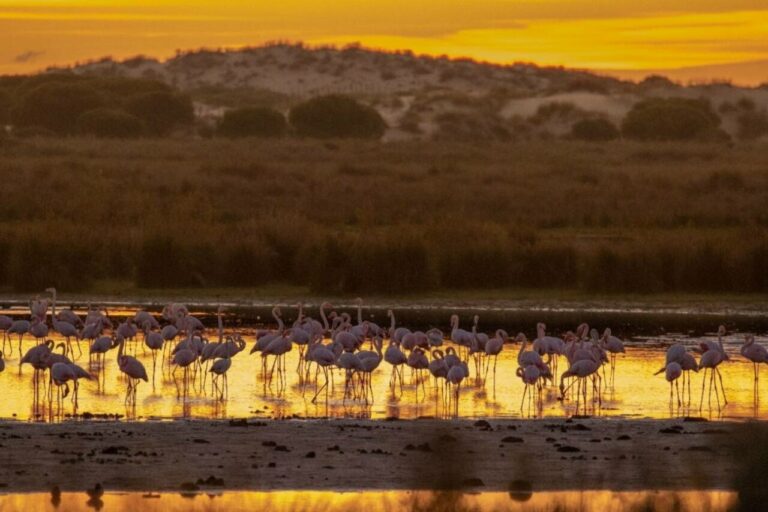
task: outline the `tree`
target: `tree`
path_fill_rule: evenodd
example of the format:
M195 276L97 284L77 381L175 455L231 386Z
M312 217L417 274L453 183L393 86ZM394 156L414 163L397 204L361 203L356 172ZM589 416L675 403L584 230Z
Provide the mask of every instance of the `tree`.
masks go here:
M18 105L12 111L12 122L19 127L41 127L59 134L71 134L75 129L75 123L78 117L85 112L103 106L104 98L98 91L86 84L75 82L68 83L54 82L46 82L32 89L23 95Z
M127 101L127 111L144 123L147 132L154 135L166 135L178 127L192 124L194 120L194 110L190 98L186 95L165 91L153 91L135 95Z
M619 137L619 132L615 125L606 119L600 118L584 119L573 124L571 132L572 137L579 140L592 141L605 141L614 140Z
M284 136L287 131L287 123L283 114L272 109L259 107L246 107L242 108L229 110L225 113L219 124L218 129L218 134L228 137L245 137L249 136L264 137L279 137Z
M291 109L289 117L291 124L299 135L310 137L325 138L363 138L378 139L385 133L386 124L380 114L373 108L363 105L351 98L339 95L328 95L311 99Z
M622 122L622 132L626 137L642 140L686 140L710 138L719 134L720 117L715 113L708 101L704 100L677 98L653 98L636 103Z
M141 120L132 115L120 110L105 108L99 108L83 113L77 120L77 129L79 133L98 137L113 138L131 138L140 136L143 131L143 126Z

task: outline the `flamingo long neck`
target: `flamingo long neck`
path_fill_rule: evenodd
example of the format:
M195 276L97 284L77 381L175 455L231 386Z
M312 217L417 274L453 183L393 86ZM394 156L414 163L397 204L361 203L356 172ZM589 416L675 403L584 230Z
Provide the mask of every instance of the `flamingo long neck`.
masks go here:
M281 317L280 316L277 309L273 309L273 316L276 320L278 324L278 331L281 332L284 330L284 324Z
M325 304L321 304L320 309L320 314L324 328L325 332L329 331L329 324L324 310Z
M119 344L119 348L117 357L118 363L122 360L124 348L124 339L120 338L118 342Z
M528 343L527 337L523 337L522 342L522 344L518 354L518 362L520 362L525 351Z
M54 290L52 294L52 322L55 321L56 315L56 291Z
M358 302L357 309L357 317L358 325L360 325L363 323L362 316L362 305L359 303Z
M538 325L537 326L537 338L540 339L544 338L545 336L545 331L544 327L540 324Z

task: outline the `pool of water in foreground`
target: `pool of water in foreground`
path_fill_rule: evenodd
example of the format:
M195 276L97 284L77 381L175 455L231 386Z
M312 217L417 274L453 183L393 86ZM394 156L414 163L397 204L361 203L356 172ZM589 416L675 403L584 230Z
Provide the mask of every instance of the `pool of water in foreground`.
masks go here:
M601 491L565 491L526 493L491 492L474 494L422 491L368 491L360 492L292 491L257 492L238 491L207 494L107 493L99 499L91 499L84 493L62 493L57 503L48 493L15 494L0 495L0 511L81 511L102 510L112 512L141 510L145 512L216 512L241 512L257 510L268 510L272 512L293 511L322 511L326 512L364 510L369 512L408 511L426 512L431 511L595 511L606 512L634 510L642 511L713 512L732 510L737 503L736 492L711 491L639 491L623 492Z

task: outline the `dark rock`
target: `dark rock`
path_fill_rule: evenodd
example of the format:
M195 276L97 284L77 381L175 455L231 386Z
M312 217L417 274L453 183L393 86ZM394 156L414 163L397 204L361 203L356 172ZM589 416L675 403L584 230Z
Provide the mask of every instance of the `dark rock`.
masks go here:
M566 445L557 448L558 453L559 452L580 452L581 450L577 447Z
M524 442L523 438L514 436L506 436L508 437L504 437L501 441L503 443L522 443Z

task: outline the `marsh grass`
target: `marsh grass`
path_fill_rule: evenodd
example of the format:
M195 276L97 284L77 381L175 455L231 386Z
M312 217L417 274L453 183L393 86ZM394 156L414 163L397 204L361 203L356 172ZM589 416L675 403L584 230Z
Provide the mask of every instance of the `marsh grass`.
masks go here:
M763 204L768 188L765 145L725 146L690 144L575 143L479 144L409 142L385 144L360 141L157 140L111 141L52 139L5 139L0 146L0 178L5 184L0 209L0 286L32 292L53 284L70 291L85 290L104 279L131 282L140 288L221 287L257 287L272 284L310 287L313 292L395 294L460 289L543 288L602 293L756 293L768 291L768 215Z

